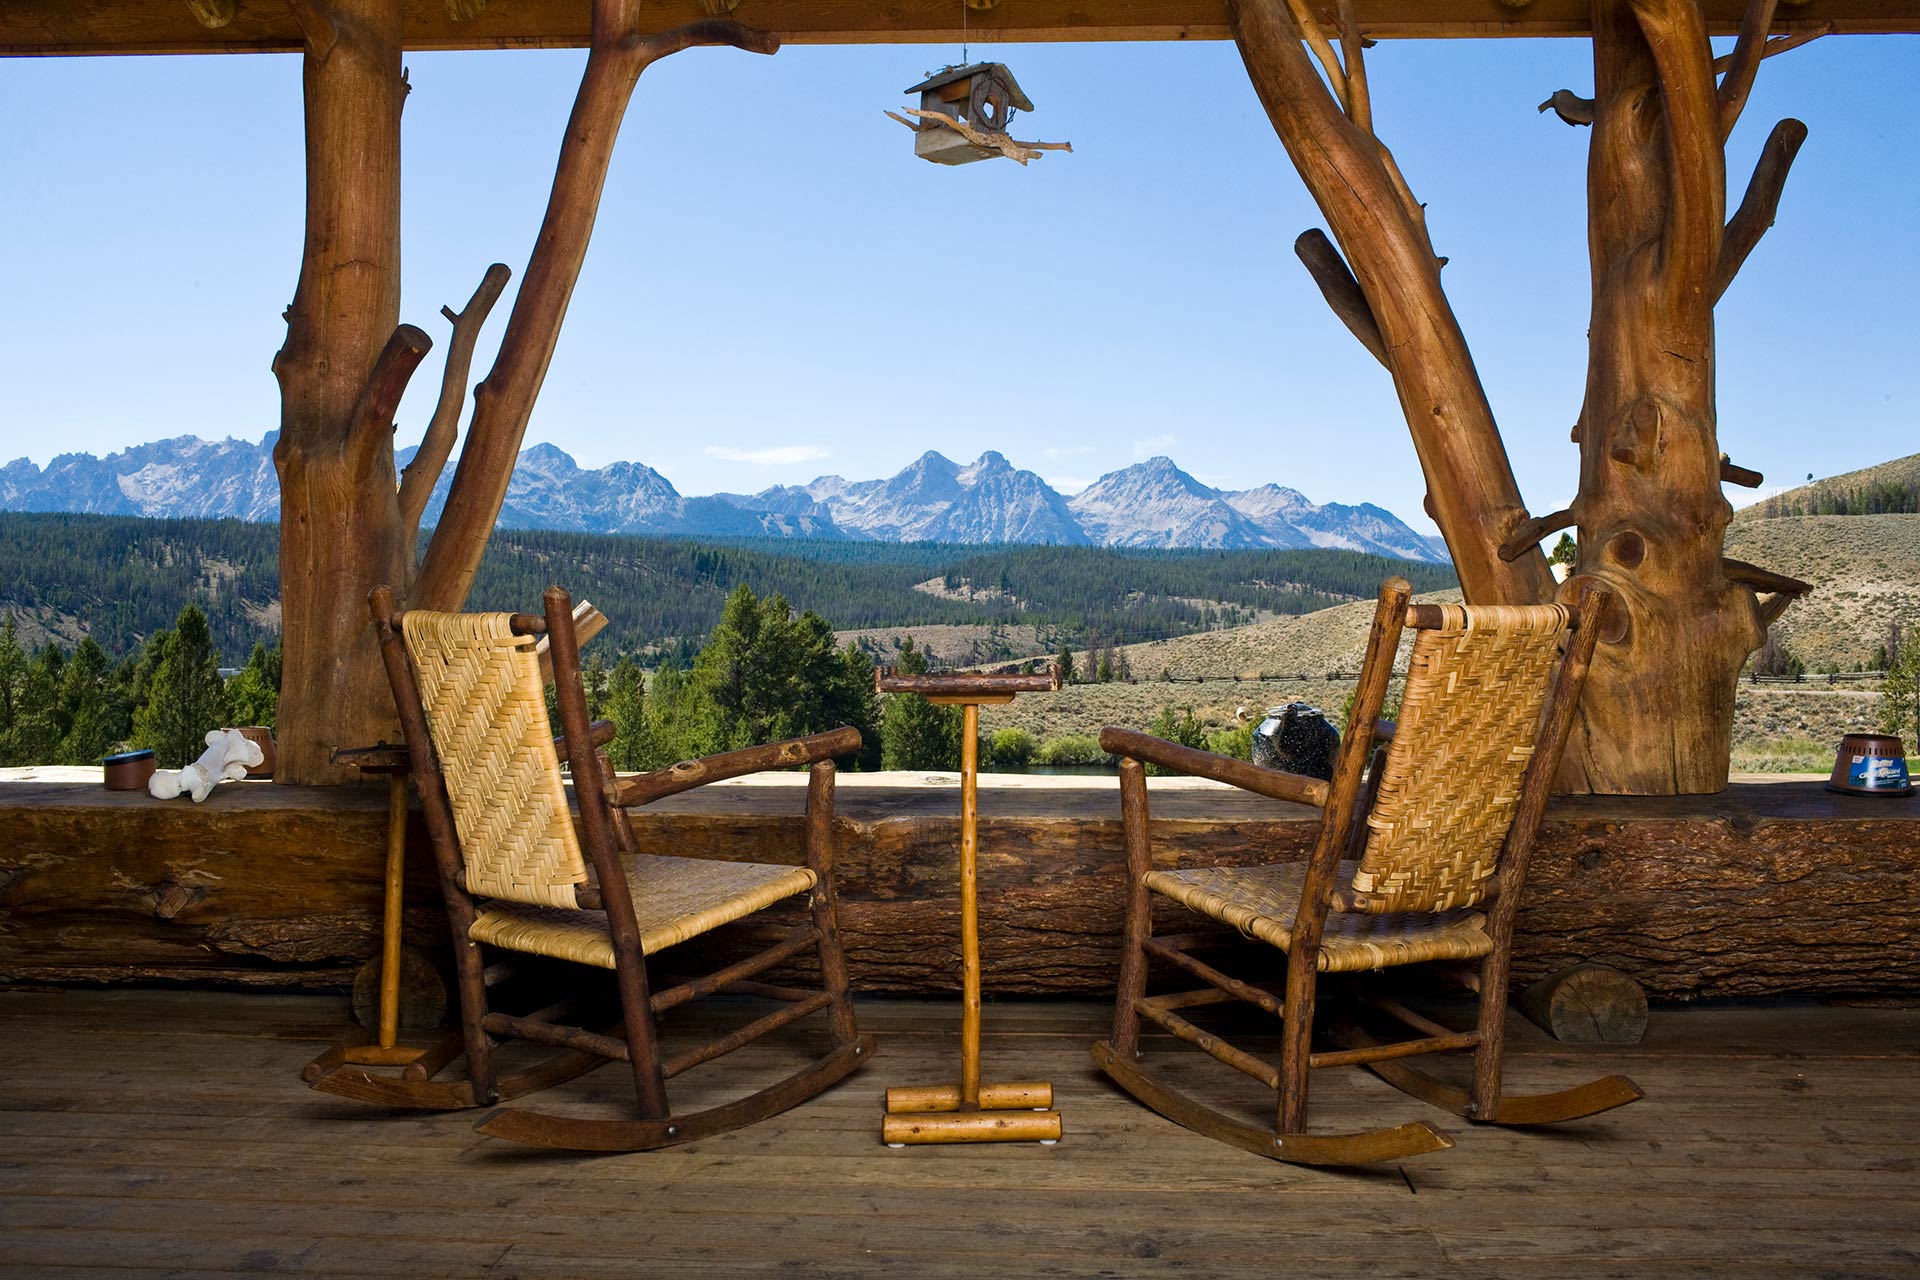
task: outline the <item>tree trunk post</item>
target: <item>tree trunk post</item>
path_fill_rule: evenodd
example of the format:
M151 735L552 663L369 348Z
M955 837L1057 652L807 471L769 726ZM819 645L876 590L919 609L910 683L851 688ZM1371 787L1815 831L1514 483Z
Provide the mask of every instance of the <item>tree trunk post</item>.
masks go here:
M1580 528L1578 572L1602 580L1618 601L1594 665L1560 778L1570 790L1633 794L1712 793L1727 786L1737 675L1765 634L1754 590L1728 579L1721 552L1732 509L1723 494L1716 417L1714 302L1718 295L1726 201L1724 138L1745 97L1757 57L1742 57L1765 37L1772 4L1758 0L1723 88L1717 90L1703 15L1694 0L1593 0L1595 91L1588 183L1592 298L1589 369L1579 425L1580 485L1572 510Z
M279 719L291 729L281 737L277 779L297 783L333 783L354 775L328 762L332 747L376 740L393 719L375 650L368 635L363 602L367 591L382 582L404 585L410 574L411 552L400 537L390 440L355 440L362 400L398 319L400 287L400 120L403 96L400 0L325 0L325 7L298 5L308 37L304 66L307 210L304 252L284 345L272 363L283 394L280 435L273 454L281 485L280 569L284 658Z
M1752 0L1721 84L1697 0L1591 0L1597 91L1591 102L1563 89L1547 102L1569 123L1594 125L1588 189L1593 298L1587 394L1575 435L1582 452L1578 496L1569 510L1534 519L1525 509L1464 336L1446 298L1421 207L1373 130L1360 33L1349 0L1337 0L1340 57L1305 0L1228 0L1235 36L1257 95L1340 247L1311 230L1295 246L1333 310L1392 376L1428 485L1427 512L1441 528L1470 603L1532 604L1555 596L1538 539L1577 523L1581 574L1599 579L1615 596L1559 780L1565 789L1626 794L1712 793L1726 787L1737 673L1800 583L1758 601L1755 572L1722 559L1731 508L1720 491L1722 475L1752 476L1719 453L1715 420L1713 305L1775 214L1781 185L1805 129L1794 120L1775 127L1738 214L1727 224L1724 143L1746 101L1766 43L1776 0Z

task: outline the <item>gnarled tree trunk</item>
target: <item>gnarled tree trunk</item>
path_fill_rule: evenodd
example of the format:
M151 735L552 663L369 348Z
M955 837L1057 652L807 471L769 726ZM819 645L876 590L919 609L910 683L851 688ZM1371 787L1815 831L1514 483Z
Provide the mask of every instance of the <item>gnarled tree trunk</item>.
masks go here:
M1726 786L1737 675L1767 630L1755 591L1728 578L1721 551L1732 508L1724 497L1716 422L1714 312L1724 235L1726 177L1723 141L1746 93L1738 63L1728 74L1728 92L1717 91L1704 20L1695 0L1593 0L1595 89L1589 172L1589 233L1592 279L1590 358L1584 406L1579 424L1580 486L1571 512L1579 528L1579 572L1603 579L1623 608L1596 657L1562 777L1575 790L1656 794L1716 792ZM1759 40L1772 9L1769 3L1757 24Z

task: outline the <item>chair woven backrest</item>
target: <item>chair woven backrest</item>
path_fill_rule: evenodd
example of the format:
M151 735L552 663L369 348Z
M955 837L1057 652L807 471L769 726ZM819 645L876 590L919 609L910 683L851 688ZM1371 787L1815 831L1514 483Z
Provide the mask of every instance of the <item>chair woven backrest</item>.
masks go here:
M523 903L573 908L579 904L574 888L588 878L560 774L533 637L514 635L507 613L470 614L409 610L402 615L402 630L454 818L469 894Z
M1384 762L1378 795L1367 820L1369 830L1352 888L1365 895L1362 909L1385 912L1438 911L1471 906L1485 898L1519 799L1569 619L1563 606L1477 606L1443 605L1443 627L1416 631L1396 730Z

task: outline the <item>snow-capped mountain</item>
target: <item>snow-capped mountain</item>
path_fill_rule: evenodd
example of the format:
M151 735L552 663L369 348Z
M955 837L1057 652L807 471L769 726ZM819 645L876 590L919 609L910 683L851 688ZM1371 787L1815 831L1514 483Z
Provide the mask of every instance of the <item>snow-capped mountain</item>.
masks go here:
M617 462L595 470L582 470L571 456L553 444L535 444L520 454L498 522L501 527L609 533L727 536L843 537L824 514L771 512L763 508L742 508L724 496L684 497L662 474L639 462ZM436 520L449 491L455 468L451 463L443 472L423 521L429 525Z
M229 438L215 442L187 435L143 444L102 458L82 453L58 455L43 469L23 457L0 468L0 509L20 511L56 511L156 517L234 517L255 522L278 519L279 491L271 454L277 432L256 443Z
M763 536L1151 547L1340 548L1444 563L1444 550L1377 505L1315 504L1297 491L1272 484L1241 491L1214 490L1161 456L1109 473L1070 499L992 450L963 466L931 450L891 478L855 481L828 474L804 486L776 486L754 494L681 495L666 477L640 462L619 462L588 471L555 445L537 444L521 453L500 518L502 527L684 536ZM24 458L0 468L0 509L272 520L279 514L271 432L261 443L181 437L142 445L105 457L63 454L43 469ZM428 524L437 516L455 471L448 466L427 513Z
M1066 500L1034 472L1015 469L1002 454L990 451L965 468L931 450L890 479L850 483L838 475L820 477L807 486L766 490L752 501L779 510L779 503L804 495L827 510L838 527L878 540L899 541L927 540L964 543L1034 543L1083 544L1091 541L1075 520Z
M1135 547L1297 548L1312 544L1283 524L1270 533L1231 505L1223 493L1199 482L1162 456L1104 475L1070 501L1070 508L1093 540L1101 544Z

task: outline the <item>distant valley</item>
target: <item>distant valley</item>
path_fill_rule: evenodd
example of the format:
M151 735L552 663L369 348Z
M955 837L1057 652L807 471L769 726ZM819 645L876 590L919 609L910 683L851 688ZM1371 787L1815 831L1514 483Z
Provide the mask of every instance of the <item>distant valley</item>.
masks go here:
M1258 550L1340 549L1438 564L1448 563L1443 546L1375 504L1314 503L1297 491L1274 483L1235 492L1208 487L1162 456L1108 473L1079 494L1066 498L1039 476L991 450L965 466L931 450L890 478L853 481L830 474L803 486L778 486L750 494L682 495L661 473L639 462L619 462L589 471L557 447L540 443L521 453L499 521L502 528L705 538L807 538L860 541ZM43 468L24 458L0 467L0 510L273 521L279 516L271 434L258 443L187 436L140 445L108 456L62 454ZM450 465L426 517L430 524L445 498L453 469Z

